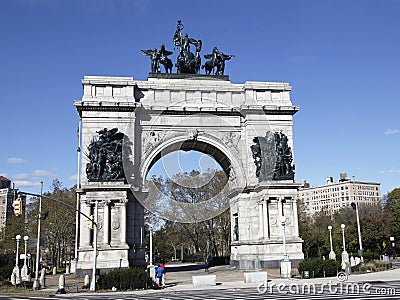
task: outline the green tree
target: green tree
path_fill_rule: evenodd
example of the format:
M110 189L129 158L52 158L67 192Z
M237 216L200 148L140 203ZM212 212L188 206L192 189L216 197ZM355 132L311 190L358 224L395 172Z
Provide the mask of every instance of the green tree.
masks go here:
M345 234L346 250L349 254L358 255L359 245L358 231L356 213L352 208L346 207L331 216L322 212L308 217L305 211L302 202L299 202L299 231L300 237L304 240L303 249L306 258L328 256L330 249L329 232L327 228L330 224L332 227L332 237L333 247L337 257L340 257L343 250L343 244L341 224L345 224ZM387 211L384 211L381 206L359 206L359 212L360 224L363 248L364 252L366 251L375 257L384 252L382 242L385 241L389 245L390 228L393 228L393 221Z
M400 238L400 188L396 188L389 192L385 198L384 208L390 220L390 234L396 238L396 240Z
M60 267L63 261L70 261L73 253L75 238L75 211L61 204L42 197L41 243L42 250L47 250L42 253L43 260L53 264L55 266ZM76 197L75 188L69 189L62 187L62 183L57 179L52 182L51 190L43 195L59 200L72 206L76 206ZM37 229L39 202L39 198L33 198L29 206L27 218L28 228L32 236L37 236Z
M221 209L221 215L210 217L207 221L188 223L181 223L165 220L161 228L155 232L155 243L158 249L169 257L175 256L176 251L183 246L188 253L201 257L208 255L219 256L229 254L230 232L230 216L229 209L225 210ZM202 173L194 171L177 174L172 178L165 179L161 177L156 178L152 178L162 195L181 203L199 203L208 200L221 193L224 187L227 183L227 177L224 171L218 171L208 170L208 172ZM187 213L197 213L195 211ZM155 222L152 216L153 223Z
M7 218L5 227L3 229L4 239L0 243L0 253L4 254L8 254L13 253L16 249L16 238L15 240L16 235L21 235L21 237L29 234L25 225L24 219L21 214L21 216L15 216L14 214ZM21 238L20 248L23 244L23 240Z

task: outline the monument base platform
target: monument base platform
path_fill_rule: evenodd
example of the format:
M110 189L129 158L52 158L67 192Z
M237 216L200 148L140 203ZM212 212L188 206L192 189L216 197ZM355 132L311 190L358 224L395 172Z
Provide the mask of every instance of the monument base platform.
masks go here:
M232 243L231 251L232 250L230 262L231 266L240 269L254 270L263 269L280 269L284 251L282 241L260 241L260 243ZM297 240L287 241L286 246L287 252L289 259L292 263L292 267L297 267L300 262L304 259L304 255L302 252L302 239Z
M229 81L229 76L227 75L213 75L197 74L177 73L153 73L149 72L148 78L169 79L189 79L218 80Z

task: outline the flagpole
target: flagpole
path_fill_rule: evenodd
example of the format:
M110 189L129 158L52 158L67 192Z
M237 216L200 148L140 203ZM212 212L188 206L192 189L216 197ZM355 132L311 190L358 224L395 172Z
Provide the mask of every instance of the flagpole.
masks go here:
M75 274L76 272L77 265L78 259L78 249L79 227L79 221L80 213L79 215L80 207L80 195L77 191L76 196L76 215L75 246L74 252L75 270ZM77 136L78 134L77 160L77 179L76 190L80 189L81 185L80 170L81 160L81 135L82 123L83 122L79 121Z

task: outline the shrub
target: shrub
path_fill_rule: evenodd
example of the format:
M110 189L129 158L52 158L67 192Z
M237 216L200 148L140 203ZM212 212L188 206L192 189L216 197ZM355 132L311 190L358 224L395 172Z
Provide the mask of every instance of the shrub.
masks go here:
M15 261L13 256L9 255L1 255L0 258L0 282L5 282L10 280L13 268L15 264Z
M340 262L333 260L305 260L301 262L300 261L298 268L299 272L303 275L303 271L309 271L310 277L323 277L325 271L325 276L329 277L332 276L336 276L338 271L339 269L340 271L341 266Z
M184 262L189 262L193 263L198 262L204 262L204 255L201 254L201 253L198 253L194 254L186 254L184 257L183 263Z
M225 256L215 257L215 255L212 259L212 266L227 265L229 265L230 259L230 257L229 256Z
M390 265L386 262L385 262L378 260L372 260L363 265L359 265L358 268L358 271L362 272L373 271L371 272L382 271L388 269ZM355 270L356 272L357 270L357 269Z
M363 252L363 256L364 262L368 262L372 260L379 259L380 259L380 254L378 252L374 252L369 250L367 250Z
M113 286L120 290L127 290L142 289L147 288L150 284L150 279L147 272L142 268L126 268L128 269L114 270L107 273L100 274L98 281L98 285L99 289L111 289Z

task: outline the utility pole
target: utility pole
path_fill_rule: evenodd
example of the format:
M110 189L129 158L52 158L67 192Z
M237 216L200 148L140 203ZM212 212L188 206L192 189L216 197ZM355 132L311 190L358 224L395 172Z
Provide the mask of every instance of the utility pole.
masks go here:
M98 223L98 201L95 201L94 216L94 224L93 243L93 261L92 280L90 286L90 291L96 291L96 278L97 258L97 243Z
M80 215L84 216L86 219L92 221L91 217L86 215L86 214L78 210L73 206L69 204L63 202L57 199L47 196L43 195L43 182L41 182L41 188L40 195L32 193L20 191L18 192L19 194L28 195L39 197L39 204L38 225L38 230L37 251L36 266L35 279L33 285L33 289L38 289L40 286L38 278L39 259L40 253L39 255L40 245L39 243L40 239L40 221L42 216L41 213L41 202L42 198L44 198L60 204L65 206L75 211L78 211ZM96 242L96 255L97 253L97 227L98 225L97 220L97 216L95 220L92 225L96 226L95 230Z
M40 248L40 241L41 221L41 217L42 203L43 183L44 182L40 182L41 186L40 191L39 203L38 218L38 230L37 239L36 258L36 264L35 279L33 283L33 289L37 290L38 289L40 288L39 277L39 268Z
M80 212L79 214L80 208L80 195L77 191L76 196L77 196L76 203L76 219L75 238L74 259L75 264L73 272L76 272L77 265L78 259L78 250L79 228L79 223L80 217L79 219ZM80 121L78 127L78 133L77 131L78 137L77 158L77 190L80 189L80 175L81 153L81 128L82 126Z

